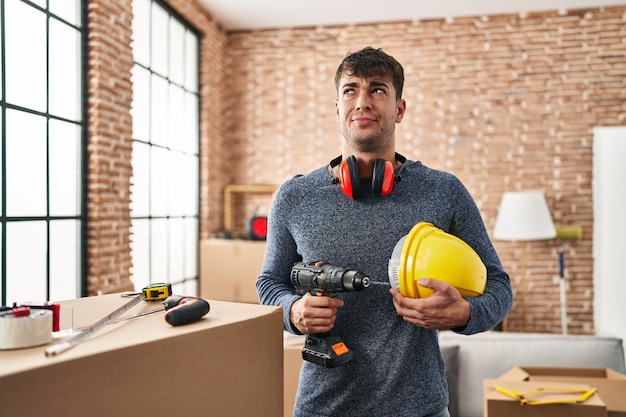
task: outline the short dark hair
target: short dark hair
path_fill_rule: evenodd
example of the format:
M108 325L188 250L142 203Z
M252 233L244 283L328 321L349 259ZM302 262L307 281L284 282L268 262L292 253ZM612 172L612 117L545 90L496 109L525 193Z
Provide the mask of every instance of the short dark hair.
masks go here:
M335 76L335 81L336 89L338 92L340 79L344 73L354 76L361 76L365 77L376 76L391 76L394 87L396 91L396 99L401 99L404 81L404 71L402 65L395 59L381 50L370 47L366 47L359 51L355 52L349 52L342 61L337 70Z

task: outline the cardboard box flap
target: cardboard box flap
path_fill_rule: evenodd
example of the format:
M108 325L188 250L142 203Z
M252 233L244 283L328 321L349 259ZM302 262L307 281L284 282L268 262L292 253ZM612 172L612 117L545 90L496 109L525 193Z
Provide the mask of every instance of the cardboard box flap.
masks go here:
M612 416L626 417L626 376L611 369L605 368L576 368L554 367L514 367L499 377L498 380L524 381L536 383L541 382L562 383L578 383L587 384L597 389L599 395L605 403L609 412L614 414L609 414Z
M540 382L507 380L498 379L494 380L486 379L484 383L485 417L542 417L546 416L555 417L607 417L607 406L596 392L583 402L570 402L536 405L521 405L520 399L498 392L497 386L511 391L518 390L522 392L531 391L539 387L544 388L568 388L584 390L591 388L588 384L556 383L545 381ZM554 400L571 398L559 393L547 392L535 398L543 400Z
M626 379L626 376L607 368L582 368L560 367L531 367L521 366L519 367L514 367L498 378L499 379L527 380L534 379L544 379L554 377L574 377L597 378L611 378Z

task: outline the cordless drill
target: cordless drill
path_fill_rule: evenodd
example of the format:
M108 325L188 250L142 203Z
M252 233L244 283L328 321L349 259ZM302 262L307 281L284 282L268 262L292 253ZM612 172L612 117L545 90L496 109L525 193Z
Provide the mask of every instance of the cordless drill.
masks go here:
M316 296L323 296L336 297L339 292L360 291L370 286L370 278L361 272L321 262L311 262L307 263L297 262L291 269L291 281L299 294L310 293ZM353 353L344 343L340 337L326 332L314 335L308 333L305 337L305 344L302 350L303 359L329 368L333 368L344 364L352 359Z

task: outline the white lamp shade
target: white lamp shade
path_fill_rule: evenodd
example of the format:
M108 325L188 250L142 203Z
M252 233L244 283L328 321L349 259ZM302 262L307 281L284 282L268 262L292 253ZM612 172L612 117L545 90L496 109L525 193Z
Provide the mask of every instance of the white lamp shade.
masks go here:
M544 195L542 191L521 191L517 192L505 192L502 198L497 217L493 233L494 239L503 240L522 241L551 239L556 237L556 230L551 217Z

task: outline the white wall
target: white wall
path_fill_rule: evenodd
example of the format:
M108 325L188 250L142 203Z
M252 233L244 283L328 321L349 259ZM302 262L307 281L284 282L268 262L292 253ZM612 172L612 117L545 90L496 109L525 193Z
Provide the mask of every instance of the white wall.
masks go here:
M626 127L600 127L594 129L593 187L594 209L594 252L595 326L598 334L614 335L626 340Z

